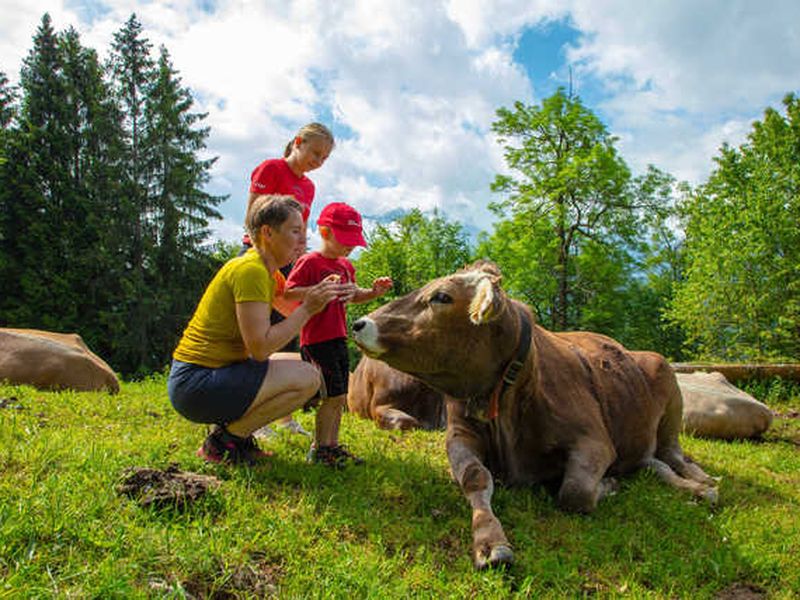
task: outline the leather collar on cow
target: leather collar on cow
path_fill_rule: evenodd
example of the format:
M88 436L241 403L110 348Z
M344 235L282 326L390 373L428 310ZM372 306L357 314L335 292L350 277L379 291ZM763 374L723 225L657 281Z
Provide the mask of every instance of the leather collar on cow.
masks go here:
M530 350L532 335L531 323L524 309L520 306L516 306L520 321L519 337L514 356L505 368L502 376L493 390L485 414L485 420L494 420L499 414L499 406L500 400L505 393L515 382L522 368ZM473 406L468 406L468 412L473 414L478 411L471 410Z

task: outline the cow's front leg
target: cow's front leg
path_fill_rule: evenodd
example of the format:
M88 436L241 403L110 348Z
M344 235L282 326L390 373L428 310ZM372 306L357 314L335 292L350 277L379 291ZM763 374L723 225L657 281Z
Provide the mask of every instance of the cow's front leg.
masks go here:
M615 481L604 477L605 473L616 458L616 453L610 442L585 438L577 442L569 452L563 480L558 495L559 505L565 510L573 512L588 513L593 511L601 498L615 488Z
M452 475L459 484L472 508L473 558L475 567L479 569L513 563L513 553L500 523L492 511L491 500L494 488L492 475L482 462L478 441L473 438L448 432L447 449Z

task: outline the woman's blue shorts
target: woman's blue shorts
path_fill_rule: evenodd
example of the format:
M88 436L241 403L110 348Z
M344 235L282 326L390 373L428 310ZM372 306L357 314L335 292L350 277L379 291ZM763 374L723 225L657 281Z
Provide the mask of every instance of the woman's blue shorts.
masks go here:
M168 380L168 394L171 402L176 411L189 420L198 423L213 423L223 425L239 419L248 410L267 374L269 366L269 361L258 362L251 359L218 368L211 368L173 360Z

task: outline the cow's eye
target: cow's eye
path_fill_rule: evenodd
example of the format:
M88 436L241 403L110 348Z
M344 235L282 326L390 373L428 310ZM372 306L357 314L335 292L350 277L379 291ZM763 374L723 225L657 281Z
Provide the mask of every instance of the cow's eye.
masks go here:
M445 304L449 304L453 302L452 297L447 294L443 292L436 292L430 299L430 303Z

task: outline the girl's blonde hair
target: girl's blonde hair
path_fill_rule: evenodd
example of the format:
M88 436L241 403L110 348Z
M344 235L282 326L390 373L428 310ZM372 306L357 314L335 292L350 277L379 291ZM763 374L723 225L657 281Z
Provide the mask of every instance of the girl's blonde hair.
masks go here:
M316 122L312 122L300 128L293 138L289 142L286 146L284 152L284 158L288 158L290 154L295 141L298 137L305 141L307 141L312 138L323 138L329 141L332 149L335 145L334 137L330 130L323 124Z
M267 225L277 230L289 217L292 211L297 211L302 215L304 207L292 196L288 195L266 194L255 197L250 204L245 221L247 232L254 243L260 240L260 230L263 225Z

